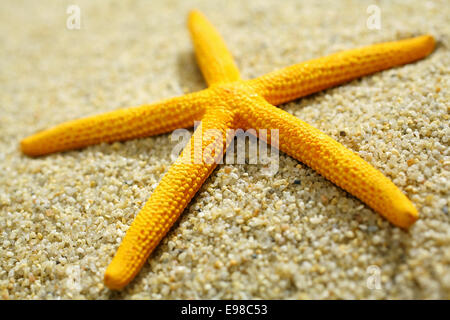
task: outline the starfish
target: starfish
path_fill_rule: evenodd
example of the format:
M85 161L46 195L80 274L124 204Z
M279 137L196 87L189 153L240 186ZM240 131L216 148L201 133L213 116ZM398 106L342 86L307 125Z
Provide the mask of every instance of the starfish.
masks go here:
M168 170L130 226L112 261L105 271L104 280L107 287L118 290L126 286L137 274L152 252L174 223L224 155L226 148L234 138L229 129L277 129L279 137L278 148L282 151L310 167L369 206L396 226L407 228L418 219L418 212L412 203L390 180L355 153L312 126L275 106L351 80L366 75L423 58L433 51L435 44L434 38L428 35L392 42L388 42L340 52L287 67L250 80L242 80L230 53L220 35L201 12L194 10L189 13L188 24L199 66L208 84L207 89L147 105L114 111L64 123L21 140L21 151L32 157L107 142L120 141L170 132L175 129L191 127L196 119L202 121L178 158ZM270 134L258 137L271 144ZM200 147L201 153L196 152Z

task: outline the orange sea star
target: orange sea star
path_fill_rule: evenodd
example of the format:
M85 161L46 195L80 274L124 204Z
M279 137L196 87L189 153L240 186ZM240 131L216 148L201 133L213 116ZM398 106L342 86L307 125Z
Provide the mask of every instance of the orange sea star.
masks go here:
M327 135L292 115L274 106L368 74L421 59L433 51L435 42L432 36L426 35L404 40L379 44L337 53L321 58L308 61L275 71L252 80L242 80L233 59L221 37L207 19L198 11L192 11L189 16L188 24L192 37L199 66L209 86L205 90L162 101L158 103L120 110L65 123L26 138L21 143L21 149L26 155L36 156L100 143L137 138L169 132L177 128L193 126L194 120L202 120L202 126L198 128L178 159L163 177L149 199L130 226L115 256L105 272L104 282L110 289L121 289L135 277L149 256L217 165L217 160L223 156L223 151L233 138L227 129L277 129L279 133L279 149L311 167L322 175L361 200L395 225L407 228L418 218L418 212L404 194L385 176L357 155ZM203 157L195 153L196 146L201 148ZM270 133L264 138L270 143Z

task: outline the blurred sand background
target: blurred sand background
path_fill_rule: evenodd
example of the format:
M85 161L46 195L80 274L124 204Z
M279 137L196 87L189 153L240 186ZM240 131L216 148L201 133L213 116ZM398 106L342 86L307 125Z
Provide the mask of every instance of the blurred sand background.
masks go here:
M232 1L173 1L1 1L0 10L0 299L88 299L129 298L158 299L242 298L291 299L381 298L397 299L450 298L449 147L449 5L446 1ZM21 154L18 147L23 137L61 122L122 107L144 104L204 88L205 84L196 65L186 23L187 14L192 7L202 10L222 34L236 60L243 78L252 78L281 67L345 49L427 33L433 34L439 42L436 51L424 60L367 77L282 106L286 110L322 130L359 154L393 180L420 209L421 218L407 233L394 227L360 202L294 159L280 154L280 171L272 178L265 177L258 165L222 165L213 173L133 282L122 292L111 292L102 284L103 274L129 225L171 163L172 142L169 134L121 143L99 146L32 159ZM81 8L81 30L66 29L67 7L73 3ZM381 9L381 30L367 29L367 7L374 3ZM368 288L367 280L379 274L380 289Z

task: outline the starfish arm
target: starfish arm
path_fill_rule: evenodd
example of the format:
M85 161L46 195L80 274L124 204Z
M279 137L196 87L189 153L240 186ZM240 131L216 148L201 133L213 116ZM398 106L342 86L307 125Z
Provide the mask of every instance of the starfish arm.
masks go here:
M218 83L232 82L240 79L239 71L233 59L231 54L227 48L225 43L220 35L214 27L201 12L194 10L190 12L188 20L188 26L193 42L197 60L200 68L208 84L211 85Z
M271 104L276 105L290 101L310 94L351 80L356 78L396 66L412 62L425 57L433 51L435 44L434 38L429 35L426 35L399 41L382 43L346 51L339 52L325 57L311 60L278 70L248 81L253 88Z
M21 149L23 153L32 156L37 156L65 150L75 149L104 142L120 141L154 135L172 131L177 128L193 126L195 120L200 119L204 111L209 95L208 90L201 91L165 100L157 103L113 111L102 114L63 123L47 130L42 131L26 138L21 141Z
M168 231L201 186L217 165L218 159L222 159L223 153L232 138L232 134L226 129L232 127L233 115L224 110L205 115L200 127L196 129L193 136L177 160L163 177L159 184L150 197L129 228L115 256L105 272L104 282L110 289L121 289L135 277L151 253Z
M353 152L322 132L294 116L270 104L261 97L256 97L254 105L244 111L246 119L242 125L247 128L262 129L279 129L279 149L309 166L326 178L361 200L395 225L406 228L416 221L418 217L418 212L408 198L383 174ZM267 136L270 143L270 135Z

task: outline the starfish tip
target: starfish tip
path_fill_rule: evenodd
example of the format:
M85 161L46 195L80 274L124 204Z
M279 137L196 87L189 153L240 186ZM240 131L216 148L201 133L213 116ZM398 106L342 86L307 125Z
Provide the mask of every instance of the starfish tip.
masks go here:
M196 9L191 9L189 12L188 17L188 21L192 20L194 18L199 16L203 16L203 15L200 10Z
M436 41L434 37L432 35L428 34L426 35L424 35L423 38L426 45L427 50L428 48L426 55L429 55L434 50L436 45Z
M396 211L397 211L395 224L402 228L407 229L417 221L419 217L419 214L417 210L412 203L409 200L402 203L398 203L398 207Z
M118 269L114 269L108 268L105 273L104 278L104 283L109 289L114 290L120 290L127 284L122 282L123 278L123 276L122 275Z
M35 151L33 147L34 144L32 139L30 138L32 137L28 137L21 140L20 145L20 149L22 152L23 153L29 156L31 156L35 155Z

